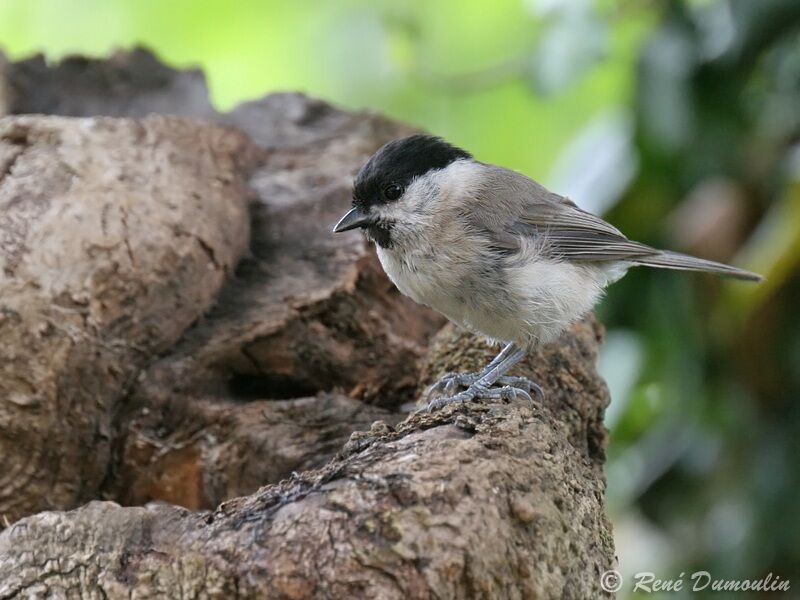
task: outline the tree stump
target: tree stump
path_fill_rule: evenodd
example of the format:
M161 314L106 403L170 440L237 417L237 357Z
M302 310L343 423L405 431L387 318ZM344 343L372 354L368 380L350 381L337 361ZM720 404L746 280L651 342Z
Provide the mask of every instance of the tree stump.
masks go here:
M602 596L600 574L615 564L610 528L603 512L606 387L593 368L602 331L593 318L576 325L563 339L521 363L515 372L540 382L547 396L538 404L469 404L432 413L407 414L425 386L447 370L475 370L494 350L399 294L382 273L372 248L358 234L333 236L329 229L350 203L352 175L378 146L411 130L374 114L346 112L298 94L276 94L221 115L210 106L201 72L173 71L142 49L103 60L73 58L49 67L40 59L0 64L0 163L0 444L4 467L0 477L0 598L164 598L590 598Z

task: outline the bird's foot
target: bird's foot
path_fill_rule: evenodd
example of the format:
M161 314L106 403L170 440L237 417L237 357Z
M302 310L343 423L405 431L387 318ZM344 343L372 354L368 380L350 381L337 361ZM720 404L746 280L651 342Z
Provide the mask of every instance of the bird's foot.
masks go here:
M425 400L429 403L437 397L443 395L448 397L455 396L459 388L463 388L468 389L472 386L482 377L482 373L455 373L451 372L444 375L427 389L425 395ZM502 386L508 386L529 392L532 386L538 387L526 378L522 377L502 376L496 382Z
M429 401L427 405L427 411L431 412L439 409L449 404L483 400L496 400L515 401L519 399L527 400L533 406L533 400L530 393L532 392L541 400L544 396L542 387L524 377L502 377L497 380L501 387L488 387L482 384L476 379L463 391L457 394L439 397Z

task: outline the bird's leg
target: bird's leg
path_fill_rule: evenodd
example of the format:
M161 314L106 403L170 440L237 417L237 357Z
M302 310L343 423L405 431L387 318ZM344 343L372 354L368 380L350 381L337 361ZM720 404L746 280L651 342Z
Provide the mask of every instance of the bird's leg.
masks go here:
M505 385L499 388L491 388L494 384L502 381L506 372L526 355L526 351L518 348L513 342L504 348L498 356L467 389L456 395L434 399L428 403L428 410L432 411L454 402L465 402L477 399L501 399L514 400L519 397L532 401L529 391L533 390L539 397L543 397L543 392L538 385L524 378L514 378L522 381L524 385Z
M457 373L451 372L444 375L427 389L425 397L426 401L430 401L436 395L443 393L447 396L453 396L460 387L467 388L474 384L483 377L487 375L492 369L516 350L515 344L508 344L501 351L482 371L475 373ZM498 383L515 387L520 387L525 388L527 379L518 377L499 377Z

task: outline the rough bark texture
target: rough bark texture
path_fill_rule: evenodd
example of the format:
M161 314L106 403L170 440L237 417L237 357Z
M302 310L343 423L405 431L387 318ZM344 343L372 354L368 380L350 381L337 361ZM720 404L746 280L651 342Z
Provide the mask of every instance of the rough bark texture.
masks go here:
M401 407L417 400L419 390L442 372L480 367L494 349L444 324L440 317L400 296L384 276L371 248L357 234L330 236L330 227L350 202L351 175L380 144L409 130L372 114L348 113L298 95L274 95L221 115L210 107L201 73L172 71L141 50L100 61L75 58L49 68L41 59L0 64L0 113L46 112L80 118L33 116L0 118L0 448L0 511L9 527L0 534L0 597L535 598L600 596L599 573L613 566L613 545L603 512L605 431L601 419L608 395L594 368L600 329L591 319L517 368L543 384L547 399L534 407L474 404L407 418ZM152 111L204 117L218 124L176 117L145 116ZM72 509L92 499L108 499L68 512L35 513L43 509Z
M244 136L216 126L166 117L153 117L138 122L103 119L71 120L58 117L21 117L0 119L0 365L0 454L5 468L0 472L0 512L9 520L41 509L70 507L94 497L109 468L115 407L138 370L154 355L172 347L185 329L210 307L226 277L246 247L248 233L246 180L239 162L249 143Z
M611 565L614 550L603 511L602 455L593 444L603 437L600 430L588 432L577 416L598 417L597 393L604 389L587 360L595 354L599 334L595 324L576 325L566 345L549 349L533 359L571 377L555 376L544 382L549 402L538 406L474 405L410 417L395 428L377 421L368 432L353 435L343 451L325 467L261 489L251 496L226 502L213 512L192 512L164 505L124 509L113 503L93 503L72 513L44 513L15 524L0 538L0 555L9 559L0 565L0 593L9 597L80 590L87 597L123 597L134 589L137 597L367 598L593 598L602 596L598 576ZM432 366L451 362L451 351L477 358L488 349L466 336L444 331L429 361ZM557 400L569 396L568 407ZM518 372L532 374L525 364Z

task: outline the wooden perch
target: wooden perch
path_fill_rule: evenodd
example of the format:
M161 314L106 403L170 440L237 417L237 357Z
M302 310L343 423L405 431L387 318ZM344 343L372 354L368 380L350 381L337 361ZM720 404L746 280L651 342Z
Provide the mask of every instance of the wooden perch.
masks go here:
M601 329L592 319L575 326L561 341L530 357L515 370L541 383L547 396L541 405L472 404L408 417L404 410L436 376L451 370L475 370L493 354L490 347L398 294L382 273L371 247L358 235L331 236L330 227L350 201L351 175L378 146L410 130L375 115L345 112L299 95L277 94L220 115L209 106L201 73L172 71L141 50L100 61L73 58L50 68L37 59L0 65L0 109L10 113L45 112L66 116L7 116L0 119L0 454L0 512L8 526L0 535L0 599L45 597L126 598L600 598L599 575L614 564L613 542L603 510L605 430L601 421L608 394L594 367ZM153 110L182 116L147 116Z

